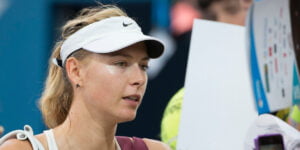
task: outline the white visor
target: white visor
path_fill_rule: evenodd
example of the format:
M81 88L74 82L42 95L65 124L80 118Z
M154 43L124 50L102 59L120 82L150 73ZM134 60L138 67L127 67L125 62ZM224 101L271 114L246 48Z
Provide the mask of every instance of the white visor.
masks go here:
M156 58L162 55L164 50L164 46L163 42L153 37L149 36L143 34L138 24L132 19L128 17L122 16L112 17L105 19L99 21L86 26L76 32L67 38L61 47L60 55L61 59L59 61L56 57L53 62L57 65L62 66L67 58L74 52L81 49L96 53L109 53L117 51L127 47L136 43L144 41L147 47L147 51L150 58Z

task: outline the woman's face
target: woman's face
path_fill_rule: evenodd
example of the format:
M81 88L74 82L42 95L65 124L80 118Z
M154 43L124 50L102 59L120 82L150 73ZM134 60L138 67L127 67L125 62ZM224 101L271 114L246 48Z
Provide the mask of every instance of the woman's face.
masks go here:
M82 84L79 89L83 97L85 103L89 111L98 116L96 117L104 117L107 119L112 119L117 122L122 122L129 121L134 119L138 108L141 103L147 84L147 77L146 70L148 66L149 58L146 51L146 47L144 43L138 43L115 52L106 54L92 54L86 58L88 62L82 70Z

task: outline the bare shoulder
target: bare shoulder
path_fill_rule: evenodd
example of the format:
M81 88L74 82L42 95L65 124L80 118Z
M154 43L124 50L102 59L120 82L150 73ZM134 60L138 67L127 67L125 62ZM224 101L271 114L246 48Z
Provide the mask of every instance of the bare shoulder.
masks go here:
M143 138L143 140L146 144L149 149L150 150L171 150L171 148L166 144L160 141L155 140L151 139Z
M25 140L26 141L21 141L17 139L11 139L6 141L1 145L0 146L0 150L32 150L31 143L30 145L29 141Z

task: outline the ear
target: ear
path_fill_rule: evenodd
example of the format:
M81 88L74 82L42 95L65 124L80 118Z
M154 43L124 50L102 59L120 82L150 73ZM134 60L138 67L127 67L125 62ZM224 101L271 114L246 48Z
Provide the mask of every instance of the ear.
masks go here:
M79 61L76 58L72 57L71 57L66 60L66 62L65 67L67 75L67 76L69 79L72 85L75 87L76 84L82 85L81 83L82 79L81 70L81 65Z

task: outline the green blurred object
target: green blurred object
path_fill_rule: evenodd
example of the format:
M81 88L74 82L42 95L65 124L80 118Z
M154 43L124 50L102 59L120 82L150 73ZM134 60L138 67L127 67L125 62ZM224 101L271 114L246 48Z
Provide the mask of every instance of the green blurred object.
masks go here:
M288 108L277 111L275 115L284 121L287 121L289 114L290 110L289 106Z
M294 119L292 120L299 124L300 122L300 111L298 106L296 105L294 105L292 110L290 114L291 118L292 119Z
M176 150L177 137L178 133L179 126L181 113L181 109L183 98L184 92L184 88L181 88L171 99L168 104L164 112L164 113L161 124L161 140L165 143L169 145L172 149L172 150Z

